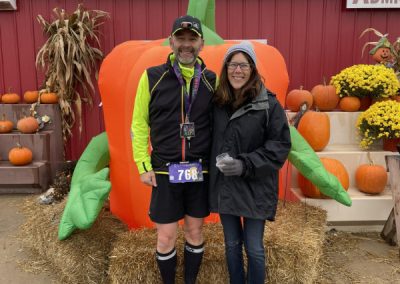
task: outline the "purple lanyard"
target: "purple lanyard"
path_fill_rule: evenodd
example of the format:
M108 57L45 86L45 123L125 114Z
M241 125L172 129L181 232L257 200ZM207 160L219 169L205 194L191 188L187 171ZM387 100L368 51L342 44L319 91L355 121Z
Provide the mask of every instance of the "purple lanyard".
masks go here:
M197 60L194 66L194 84L192 89L192 93L191 96L188 92L185 81L183 79L181 71L178 64L177 60L175 60L173 66L174 71L178 79L178 80L182 87L184 92L185 110L186 114L185 118L185 122L189 122L189 118L192 106L197 96L200 81L201 73L201 67Z

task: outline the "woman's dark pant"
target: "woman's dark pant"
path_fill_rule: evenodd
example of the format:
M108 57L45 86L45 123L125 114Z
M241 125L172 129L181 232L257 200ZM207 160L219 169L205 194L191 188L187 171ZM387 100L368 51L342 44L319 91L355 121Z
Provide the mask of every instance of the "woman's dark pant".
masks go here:
M265 220L260 220L243 217L243 226L241 221L241 217L227 214L220 214L221 222L223 226L225 241L225 248L226 258L231 284L239 284L246 283L244 269L242 248L244 242L244 245L248 260L247 273L247 283L252 284L264 283L266 275L265 255L263 239L265 223Z

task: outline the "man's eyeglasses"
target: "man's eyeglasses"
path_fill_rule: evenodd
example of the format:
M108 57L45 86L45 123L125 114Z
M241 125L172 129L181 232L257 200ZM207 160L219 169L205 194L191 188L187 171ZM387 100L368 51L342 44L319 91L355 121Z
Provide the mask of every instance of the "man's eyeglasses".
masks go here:
M227 66L228 70L232 71L236 70L238 66L239 66L242 71L249 71L251 68L251 64L247 63L242 63L231 62L227 63Z

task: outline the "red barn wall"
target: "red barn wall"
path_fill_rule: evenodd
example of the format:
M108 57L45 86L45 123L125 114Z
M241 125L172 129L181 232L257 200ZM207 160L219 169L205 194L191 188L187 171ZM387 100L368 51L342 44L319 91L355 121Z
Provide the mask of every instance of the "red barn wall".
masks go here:
M329 78L345 67L360 63L373 63L366 53L361 59L361 50L366 41L377 41L377 37L371 33L359 39L360 32L369 27L373 27L383 33L388 33L391 41L400 36L398 21L400 17L400 9L345 9L345 0L216 0L216 30L224 39L267 39L269 44L278 48L286 60L290 78L289 90L302 85L308 89L321 82L323 77ZM0 93L5 93L10 88L21 95L26 90L37 89L43 82L43 73L35 69L35 56L46 39L36 18L39 13L48 20L52 17L52 8L59 7L71 13L81 1L89 9L99 9L109 12L111 17L101 29L101 48L106 55L113 47L127 40L143 39L152 40L168 36L173 19L187 11L188 0L87 0L83 1L67 0L17 0L18 11L0 11ZM97 93L94 98L94 107L83 107L83 118L84 128L81 135L74 129L72 137L66 147L67 158L77 160L91 138L104 130L103 115L99 106L100 100Z

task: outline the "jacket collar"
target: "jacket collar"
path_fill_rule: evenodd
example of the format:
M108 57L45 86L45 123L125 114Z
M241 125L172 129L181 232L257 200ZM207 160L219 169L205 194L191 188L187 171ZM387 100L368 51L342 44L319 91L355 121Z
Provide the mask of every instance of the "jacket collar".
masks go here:
M269 107L268 96L268 92L264 86L263 85L260 94L256 97L249 103L244 105L234 112L230 119L231 120L232 120L243 115L248 112L252 110L264 110L268 112Z

